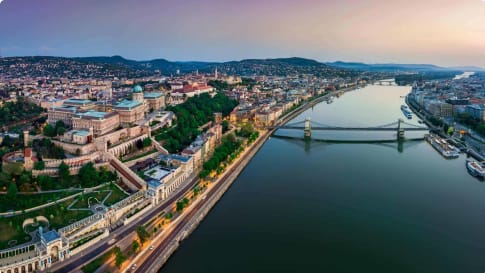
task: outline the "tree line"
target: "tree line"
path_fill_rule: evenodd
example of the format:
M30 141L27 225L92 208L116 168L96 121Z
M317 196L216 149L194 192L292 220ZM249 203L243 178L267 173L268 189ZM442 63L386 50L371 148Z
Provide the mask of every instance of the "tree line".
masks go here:
M18 97L16 102L8 102L4 103L2 107L0 107L0 126L8 125L22 120L26 120L40 115L44 110L37 105L26 100L22 97Z
M214 119L213 118L215 112L221 112L225 116L229 115L232 110L237 106L237 101L230 99L222 93L218 93L212 98L209 94L205 93L198 96L191 97L184 103L174 106L169 106L166 110L174 112L177 118L175 126L164 131L161 129L162 132L155 136L156 141L162 141L165 148L171 153L180 152L192 142L200 134L199 127Z

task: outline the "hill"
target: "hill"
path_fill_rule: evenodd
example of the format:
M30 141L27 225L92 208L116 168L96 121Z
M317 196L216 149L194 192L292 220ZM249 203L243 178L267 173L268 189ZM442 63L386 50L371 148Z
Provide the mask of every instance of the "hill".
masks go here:
M403 71L407 72L411 71L416 72L425 72L448 71L470 71L474 72L479 71L485 71L485 68L474 66L467 66L445 67L438 66L430 64L395 64L391 63L377 64L369 64L357 62L348 62L338 61L336 62L330 62L325 64L337 67L365 71L388 72L396 72Z

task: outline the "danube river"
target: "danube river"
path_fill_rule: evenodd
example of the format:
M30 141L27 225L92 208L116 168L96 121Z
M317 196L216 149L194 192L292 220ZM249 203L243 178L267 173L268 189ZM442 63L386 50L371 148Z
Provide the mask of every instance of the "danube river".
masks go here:
M403 272L444 273L485 272L485 185L468 174L465 167L465 156L452 160L445 160L425 141L406 142L401 146L396 143L329 143L272 137L264 145L228 191L201 224L173 255L162 269L160 273L244 273L269 272ZM410 87L369 86L345 94L330 104L322 103L307 111L293 121L298 121L306 118L330 125L372 126L389 123L403 117L400 108L404 95L410 91ZM340 138L356 139L354 132L342 132Z

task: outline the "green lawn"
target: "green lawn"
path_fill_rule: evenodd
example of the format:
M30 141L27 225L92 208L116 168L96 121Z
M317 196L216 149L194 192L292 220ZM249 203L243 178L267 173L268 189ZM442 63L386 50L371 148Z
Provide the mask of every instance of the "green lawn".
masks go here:
M71 188L79 188L81 184L80 178L76 175L72 176L69 176L67 179L63 180L57 177L51 177L51 183L47 183L43 185L41 185L42 190L44 191L53 190L57 190Z
M0 230L3 232L0 232L0 249L10 248L9 247L8 242L11 240L15 240L17 241L17 245L25 243L31 240L31 237L23 232L22 230L18 230L13 226L13 222L12 221L12 226L9 225L11 221L2 221L5 219L0 219Z
M11 210L14 211L19 210L23 210L34 207L53 201L55 201L79 192L79 191L67 191L65 192L50 193L36 194L19 194L13 199L8 199L5 194L0 195L0 212L7 212Z
M18 240L17 246L26 240L19 240L28 235L22 230L22 222L26 219L38 216L44 216L49 220L50 228L58 229L60 228L87 217L93 214L91 211L75 211L67 210L68 205L73 202L70 200L40 210L10 217L4 217L0 218L0 230L2 231L0 235L0 249L8 248L8 241L14 239Z
M9 247L8 242L11 240L17 240L17 245L30 241L30 237L22 229L22 224L25 219L32 218L38 216L45 216L49 221L49 228L58 229L67 226L72 223L87 217L93 214L90 210L68 210L67 208L75 199L71 200L65 201L43 209L18 215L11 217L0 217L0 249L4 249ZM94 196L100 200L107 196L110 189L112 193L106 201L104 205L109 206L129 196L126 194L113 184L109 184L99 189L100 192L89 193L84 196L84 201L78 201L75 207L78 208L87 208L87 203L88 197ZM46 198L54 198L56 194L41 194ZM30 198L36 195L29 195ZM4 204L8 204L8 202L3 202Z
M104 205L108 206L108 207L128 197L129 196L122 191L115 185L110 183L109 188L109 189L113 191L112 192L111 194L105 202Z
M89 204L93 205L94 204L99 203L97 202L101 203L106 196L110 193L108 190L104 190L97 192L93 192L85 194L83 194L77 197L76 200L79 200L70 208L89 208Z

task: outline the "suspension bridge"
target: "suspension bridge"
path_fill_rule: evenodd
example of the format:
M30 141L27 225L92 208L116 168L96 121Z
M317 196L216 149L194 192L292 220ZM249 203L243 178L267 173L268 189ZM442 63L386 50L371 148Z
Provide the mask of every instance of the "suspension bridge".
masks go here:
M405 136L405 131L421 131L425 132L431 130L425 126L421 126L405 122L403 119L399 119L395 122L390 123L376 126L362 127L356 127L334 126L324 124L310 120L310 118L305 119L307 120L291 123L274 128L279 129L301 130L304 132L303 136L308 139L311 138L312 131L397 131L397 140L404 140Z
M394 79L389 79L385 80L378 80L373 82L374 85L382 85L395 86L397 85Z

